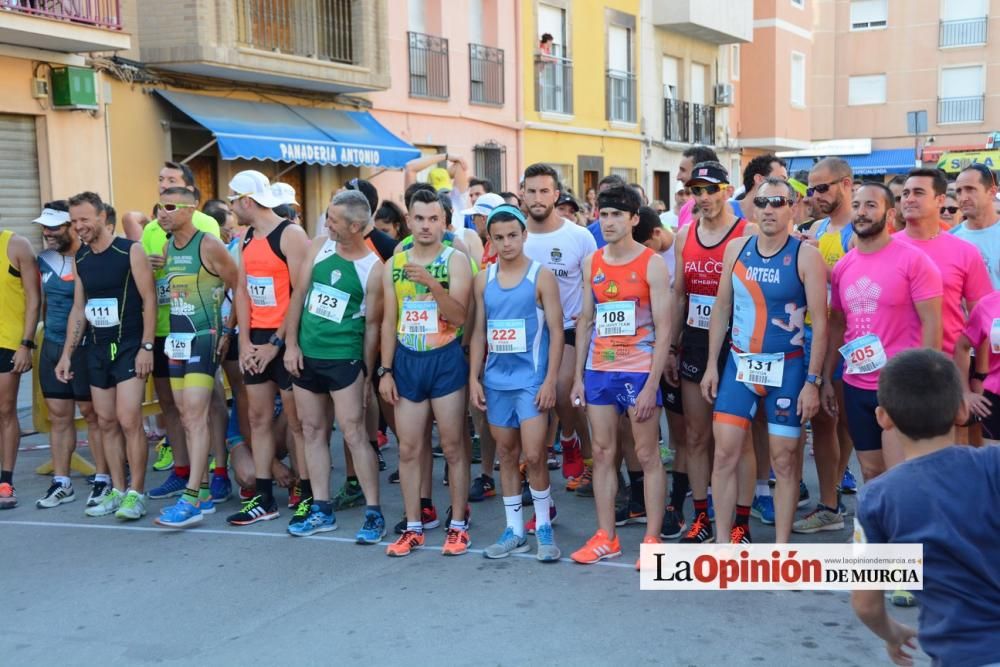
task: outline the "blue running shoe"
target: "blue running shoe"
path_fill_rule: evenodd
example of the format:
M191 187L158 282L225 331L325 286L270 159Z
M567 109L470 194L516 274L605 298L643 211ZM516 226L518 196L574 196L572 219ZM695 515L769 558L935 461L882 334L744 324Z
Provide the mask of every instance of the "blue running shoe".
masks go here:
M857 493L857 481L850 469L849 468L845 470L840 486L840 490L842 494L852 495Z
M486 559L497 559L504 558L513 553L521 553L529 551L530 547L525 536L518 537L508 525L500 537L497 542L486 547L483 553Z
M337 529L337 525L335 517L332 512L328 514L321 511L319 507L315 504L310 507L310 514L302 521L298 523L290 524L287 529L290 534L294 536L310 536L320 532L329 532Z
M203 519L203 514L199 507L190 503L183 498L179 498L175 504L164 509L159 516L153 522L160 526L170 528L186 528L201 522Z
M150 490L149 495L150 499L162 499L177 496L183 493L187 485L187 478L178 476L173 470L170 474L160 486Z
M558 562L562 554L555 544L553 530L551 524L545 524L536 531L537 549L536 559L542 562Z
M715 514L713 501L711 493L707 495L708 508L708 517L710 521L715 521Z
M213 514L216 513L216 506L214 501L211 497L203 499L199 499L198 506L199 509L203 515Z
M751 515L761 521L762 524L771 525L775 524L773 498L770 496L755 496L751 508Z
M364 524L356 535L356 544L378 544L386 534L386 526L384 518L381 513L373 511L366 511Z
M231 498L232 488L232 484L229 478L223 476L212 474L210 484L211 498L216 504L220 504Z

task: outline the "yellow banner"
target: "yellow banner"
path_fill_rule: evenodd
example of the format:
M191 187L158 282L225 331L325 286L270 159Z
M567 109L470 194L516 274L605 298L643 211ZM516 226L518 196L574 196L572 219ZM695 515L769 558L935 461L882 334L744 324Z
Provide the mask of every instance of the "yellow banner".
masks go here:
M1000 151L996 150L987 150L985 151L959 152L944 153L940 158L937 164L937 168L949 173L957 173L971 164L976 163L983 164L992 170L1000 168Z

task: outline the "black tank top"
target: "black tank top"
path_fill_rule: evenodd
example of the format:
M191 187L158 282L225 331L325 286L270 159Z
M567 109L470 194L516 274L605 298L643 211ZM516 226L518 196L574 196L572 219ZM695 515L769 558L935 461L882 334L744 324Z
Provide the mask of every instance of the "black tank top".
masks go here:
M82 246L76 256L77 273L84 289L85 303L101 307L93 300L106 299L115 299L117 304L117 325L99 327L90 322L90 338L96 343L109 343L123 341L139 343L142 335L142 301L132 274L130 260L130 248L135 242L116 236L109 247L101 253L96 253L87 245ZM108 311L101 311L101 317L108 317Z

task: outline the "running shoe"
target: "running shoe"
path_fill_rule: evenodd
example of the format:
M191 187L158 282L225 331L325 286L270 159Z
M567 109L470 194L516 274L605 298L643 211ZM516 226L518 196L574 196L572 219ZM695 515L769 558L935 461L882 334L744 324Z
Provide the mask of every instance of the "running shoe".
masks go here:
M560 463L558 456L556 454L554 446L547 449L547 468L551 471L559 469Z
M572 560L581 564L591 564L596 563L601 560L617 557L622 554L617 534L612 541L604 530L599 529L586 543L586 544L571 555Z
M798 508L802 508L808 505L810 501L810 496L809 491L807 487L804 482L800 480L799 489L799 499L797 505Z
M240 502L245 502L250 499L254 497L255 493L255 489L251 488L240 487L239 496Z
M536 535L537 547L536 559L542 562L558 562L561 556L561 552L554 542L554 532L551 524L546 524L539 528Z
M303 499L301 487L297 482L289 489L287 508L292 509L297 508Z
M424 531L430 530L439 527L440 523L434 506L421 508L421 519L422 527ZM405 515L400 522L398 522L394 528L394 532L399 535L403 535L406 531L407 521Z
M175 464L171 446L164 437L155 447L156 458L152 466L154 470L160 472L172 469Z
M116 518L124 520L138 520L147 513L146 502L147 498L145 494L138 492L133 489L129 489L122 499L119 509L115 513Z
M121 506L125 494L116 489L111 488L96 505L89 507L84 511L86 515L92 517L98 517L107 516L116 513Z
M730 544L752 544L752 541L749 528L748 526L743 526L737 525L732 527L730 534Z
M333 510L340 511L355 507L361 506L365 504L365 498L360 483L357 482L353 483L345 481L335 497L333 499Z
M302 521L294 524L290 524L287 528L287 532L294 536L304 537L313 535L321 532L329 532L337 529L337 524L335 516L333 512L327 513L323 512L317 505L312 504L308 516Z
M663 520L661 526L660 537L663 539L673 539L681 536L686 526L682 512L670 505L665 508Z
M499 559L508 557L511 553L523 553L531 549L525 536L518 537L509 526L507 527L497 541L497 542L488 546L484 550L484 557L488 559Z
M259 521L273 520L279 516L277 505L272 496L269 505L264 505L262 496L257 495L242 504L241 510L227 517L227 522L232 525L239 526L250 525Z
M487 498L496 496L496 490L493 478L486 475L480 475L471 484L468 501L473 502L481 502Z
M443 458L444 454L443 450L439 444L432 447L432 453L433 457L438 458Z
M306 520L310 514L312 505L312 498L308 498L300 502L293 513L293 515L289 522L289 528L294 525L302 522Z
M893 592L890 599L893 605L899 607L913 607L918 606L918 602L914 595L910 592L901 589Z
M423 533L419 533L412 531L405 531L396 541L388 546L386 550L386 555L392 557L403 557L408 555L415 549L423 546L425 541Z
M562 449L562 473L565 478L580 477L584 471L584 465L580 442L578 436L574 436L568 439L560 437L560 442Z
M389 484L399 484L400 482L399 473L398 469L389 475L388 480Z
M697 544L709 543L714 541L713 529L709 518L705 511L697 514L690 528L687 533L680 541L680 543Z
M445 543L442 548L442 555L447 556L457 556L465 554L471 544L471 540L467 529L452 528L448 528L446 535Z
M36 507L40 509L56 507L61 504L72 502L76 499L74 490L72 486L64 486L57 482L53 482L42 498L36 501Z
M232 493L232 484L228 476L225 476L213 474L210 483L210 491L212 500L218 504L222 503L228 500Z
M653 536L645 536L640 544L660 544L659 540ZM641 559L641 554L639 559L637 559L635 567L636 571L640 571Z
M86 507L94 507L100 504L103 500L112 491L110 483L101 481L103 482L95 482L92 486L86 502Z
M771 525L775 524L773 497L769 496L755 496L751 506L750 515L761 521L762 524Z
M178 476L175 471L171 470L170 474L161 485L150 490L149 495L150 499L163 499L181 495L184 491L188 482L187 478Z
M589 498L593 497L593 481L592 479L593 471L591 466L585 466L583 471L578 479L578 482L573 490L578 497L585 497Z
M182 497L178 499L174 505L166 507L154 521L154 523L160 526L170 528L185 528L202 522L203 518L203 514L199 506L193 505Z
M636 523L643 524L647 523L647 518L645 506L640 505L634 505L631 503L621 506L616 512L615 522L616 526L624 526L628 524Z
M378 544L386 534L386 526L384 517L380 512L368 510L365 514L365 519L361 528L356 535L356 544Z
M801 519L794 522L792 528L792 532L803 534L811 534L823 531L831 531L843 529L845 524L842 515L825 507L817 506L818 507Z
M526 533L530 535L536 533L536 517L534 515L527 523L525 527ZM554 523L558 514L557 515L557 510L555 505L551 503L549 513L550 519L550 523Z
M202 514L205 515L215 514L217 510L215 503L210 496L203 499L199 499L198 503L198 507Z
M852 495L857 493L857 481L850 469L847 468L843 476L840 486L841 493L848 495Z
M471 527L471 506L467 503L465 507L465 522L467 527ZM450 505L446 513L446 517L445 526L450 526L452 519L452 508Z

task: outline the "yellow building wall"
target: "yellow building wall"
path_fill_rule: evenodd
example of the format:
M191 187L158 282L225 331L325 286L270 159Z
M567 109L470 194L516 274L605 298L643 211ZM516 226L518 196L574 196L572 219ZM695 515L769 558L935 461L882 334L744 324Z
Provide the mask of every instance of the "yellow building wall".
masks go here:
M141 86L133 86L113 79L110 86L112 103L109 110L109 124L111 139L111 171L114 190L114 204L120 214L130 211L141 211L148 215L158 198L158 173L164 161L170 159L168 150L169 138L168 130L161 123L166 117L160 110L160 104L149 94L143 92Z

